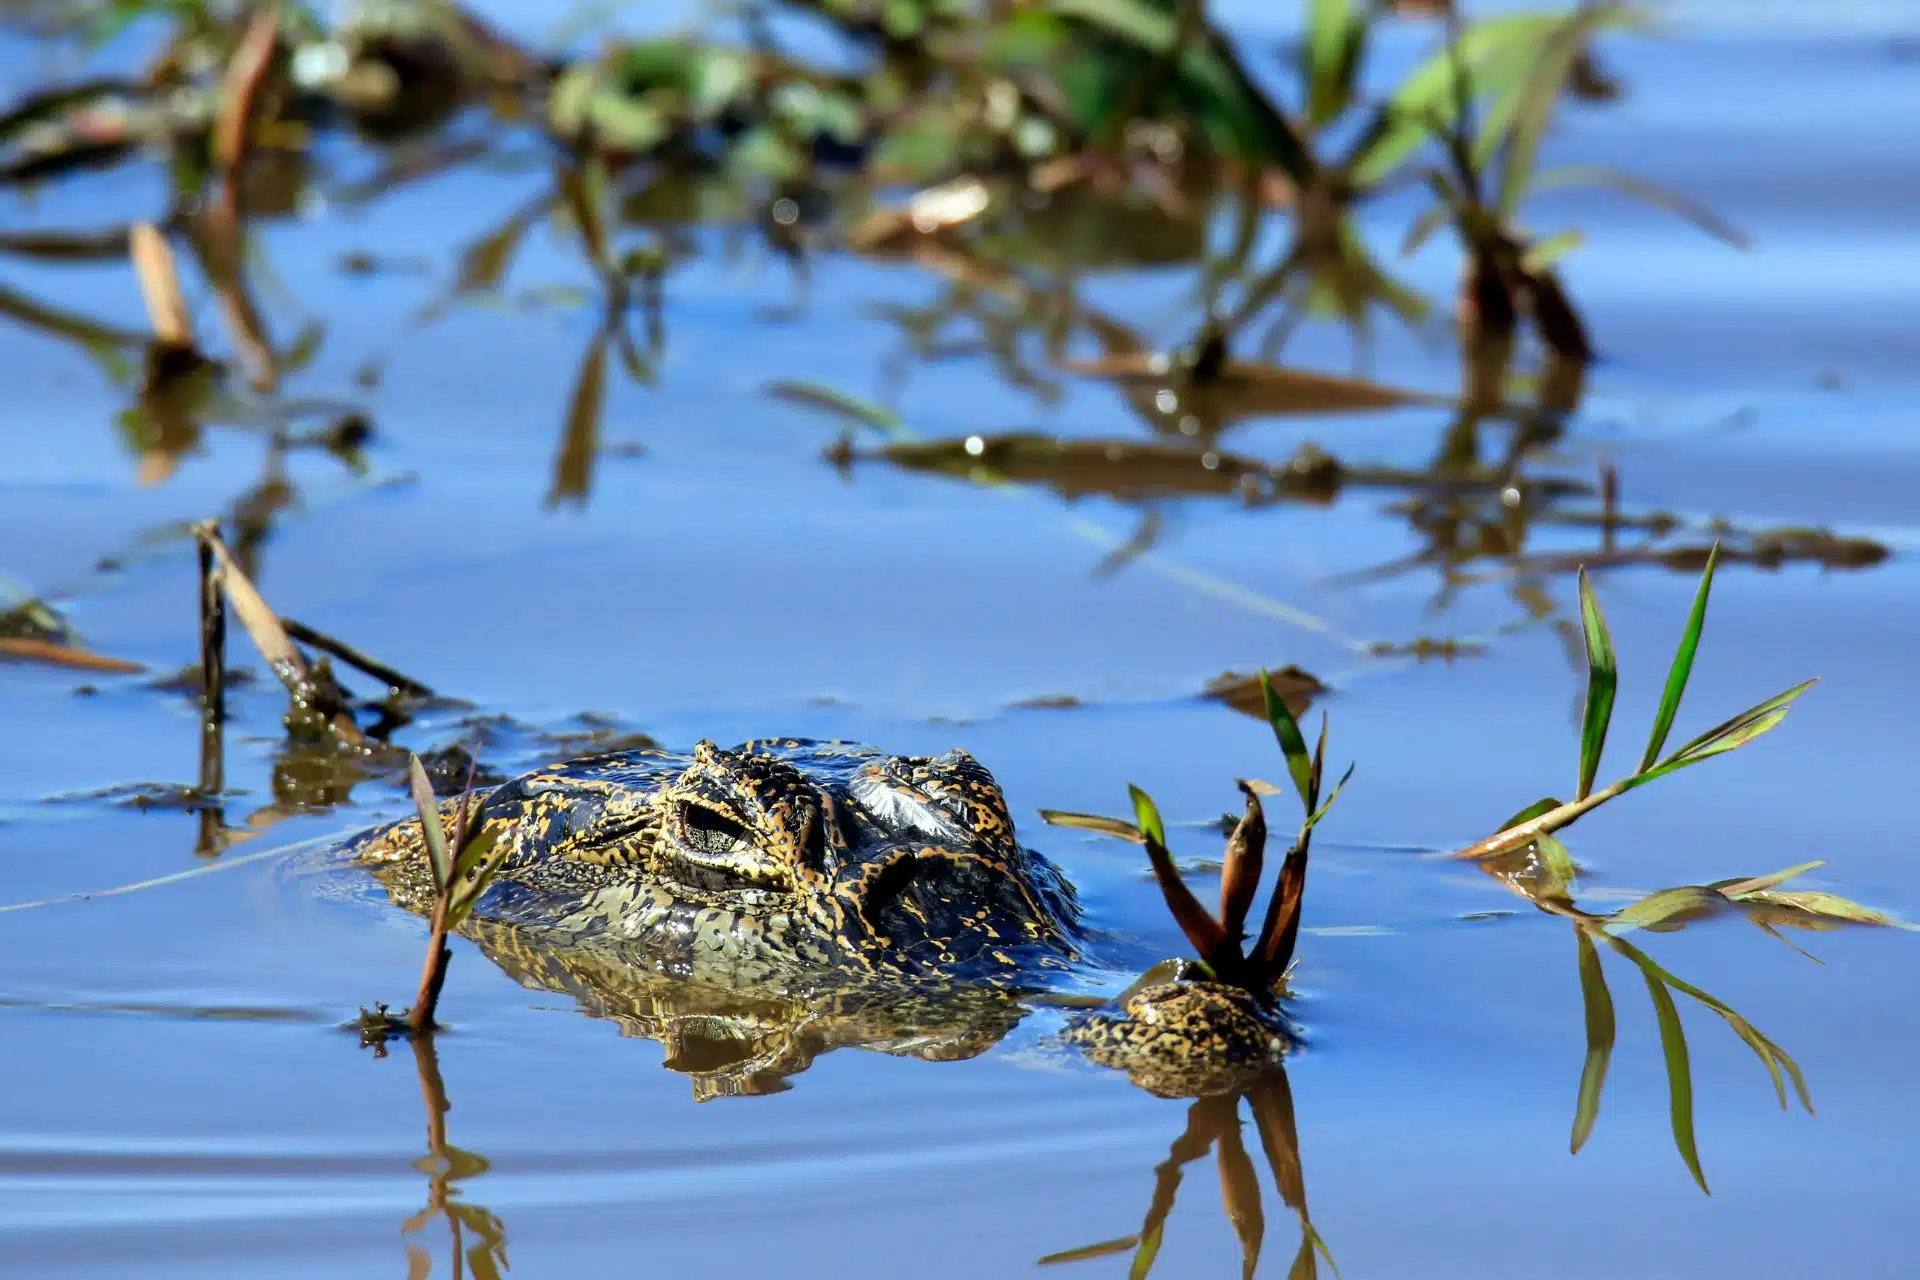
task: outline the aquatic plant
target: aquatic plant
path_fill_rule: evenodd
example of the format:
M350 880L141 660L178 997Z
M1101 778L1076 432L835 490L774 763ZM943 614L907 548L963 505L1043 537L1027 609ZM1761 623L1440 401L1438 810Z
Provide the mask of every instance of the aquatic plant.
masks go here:
M1786 883L1825 864L1816 860L1775 872L1661 889L1609 913L1595 913L1576 906L1577 865L1556 834L1599 806L1638 787L1750 743L1782 723L1792 702L1816 683L1809 679L1728 719L1670 751L1665 749L1691 676L1706 619L1718 547L1709 554L1636 770L1604 787L1595 786L1614 707L1619 672L1608 628L1588 575L1579 573L1581 610L1588 668L1573 802L1547 797L1515 813L1496 833L1447 856L1478 863L1542 912L1568 919L1575 930L1588 1045L1576 1101L1570 1149L1582 1148L1596 1119L1615 1037L1615 1013L1596 949L1602 943L1640 969L1655 1011L1669 1083L1671 1122L1676 1148L1699 1187L1708 1190L1694 1134L1691 1078L1685 1035L1673 993L1683 994L1720 1016L1764 1064L1783 1108L1789 1079L1801 1104L1811 1111L1811 1099L1798 1066L1789 1055L1728 1005L1668 971L1621 935L1637 930L1668 930L1722 911L1742 912L1775 937L1774 925L1854 924L1914 928L1893 917L1830 892L1783 890ZM1165 823L1147 793L1129 785L1137 821L1042 809L1044 821L1143 843L1172 916L1212 975L1272 999L1295 952L1311 836L1353 769L1321 800L1327 718L1310 753L1293 715L1264 672L1260 675L1268 716L1306 815L1275 884L1264 923L1249 949L1241 950L1241 928L1261 878L1266 830L1256 784L1238 780L1247 808L1227 839L1218 918L1208 912L1186 885L1166 846Z
M359 1026L363 1039L378 1040L397 1032L418 1035L437 1029L435 1014L452 955L447 936L464 922L500 865L502 850L497 849L498 830L477 821L478 809L473 806L474 765L471 761L450 829L419 758L410 754L407 777L427 852L434 890L428 943L416 995L406 1014L390 1015L383 1004L361 1011Z

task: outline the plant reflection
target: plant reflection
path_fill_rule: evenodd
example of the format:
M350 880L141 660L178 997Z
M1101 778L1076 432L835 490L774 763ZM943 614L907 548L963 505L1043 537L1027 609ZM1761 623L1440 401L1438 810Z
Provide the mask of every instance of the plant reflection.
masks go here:
M508 1268L505 1223L487 1208L462 1198L463 1184L490 1171L490 1162L483 1156L450 1143L447 1137L446 1117L451 1108L440 1069L435 1037L431 1033L407 1037L417 1070L427 1121L427 1153L412 1163L427 1179L427 1204L402 1224L402 1235L417 1236L436 1218L444 1219L448 1233L448 1271L457 1280L469 1273L477 1280L498 1280ZM433 1273L433 1250L423 1244L406 1243L407 1280L422 1280Z
M1282 1204L1296 1215L1301 1238L1288 1274L1296 1278L1318 1275L1316 1254L1334 1261L1310 1220L1292 1096L1286 1070L1277 1066L1240 1092L1197 1099L1188 1106L1186 1127L1155 1171L1154 1189L1141 1229L1135 1234L1049 1255L1038 1260L1043 1266L1131 1252L1130 1277L1149 1275L1161 1249L1166 1224L1187 1165L1215 1151L1224 1210L1241 1244L1243 1277L1254 1276L1265 1239L1264 1191L1244 1141L1241 1103L1246 1103L1254 1121L1262 1156Z

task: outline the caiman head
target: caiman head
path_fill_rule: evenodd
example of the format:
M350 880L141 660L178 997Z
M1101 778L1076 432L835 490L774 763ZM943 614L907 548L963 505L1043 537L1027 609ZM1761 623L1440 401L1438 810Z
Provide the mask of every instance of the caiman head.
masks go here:
M878 972L946 980L1011 981L1031 966L1057 965L1074 952L1078 909L1069 883L1042 857L1019 846L1003 795L987 770L963 750L927 757L889 755L866 748L792 741L757 741L729 751L702 740L689 756L642 751L589 758L524 776L494 789L478 806L478 821L495 828L504 862L473 916L532 929L545 945L612 944L670 970L751 980L787 973L823 978ZM402 904L419 911L430 903L417 820L374 831L356 847Z

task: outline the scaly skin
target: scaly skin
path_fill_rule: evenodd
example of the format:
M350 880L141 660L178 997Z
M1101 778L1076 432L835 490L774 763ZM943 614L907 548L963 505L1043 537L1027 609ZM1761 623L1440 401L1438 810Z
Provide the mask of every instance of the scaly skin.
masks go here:
M973 757L957 749L936 757L901 757L850 744L763 739L726 751L701 741L689 756L649 750L589 757L521 776L473 799L477 821L492 831L503 861L462 930L523 985L571 993L588 1009L669 1046L669 1064L694 1074L697 1096L767 1092L825 1050L849 1043L927 1058L970 1057L995 1043L1024 1016L1022 1000L1079 958L1083 939L1074 889L1050 862L1019 844L999 786ZM1124 1005L1072 1020L1065 1037L1098 1063L1125 1069L1147 1088L1181 1096L1216 1091L1274 1061L1288 1041L1276 1014L1247 993L1215 983L1177 981L1133 993ZM406 909L431 911L431 872L417 820L370 831L347 847ZM459 806L452 799L440 807L449 829Z

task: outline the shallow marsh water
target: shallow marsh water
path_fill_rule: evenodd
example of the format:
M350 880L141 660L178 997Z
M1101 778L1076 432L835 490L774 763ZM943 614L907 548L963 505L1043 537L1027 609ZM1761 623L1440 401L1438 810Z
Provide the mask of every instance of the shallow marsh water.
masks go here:
M365 480L323 455L290 459L298 496L260 551L260 584L277 606L524 728L485 756L496 768L535 763L589 711L672 744L776 734L858 738L904 752L964 746L995 770L1028 841L1064 865L1130 965L1183 950L1136 849L1039 824L1036 807L1121 812L1128 780L1152 789L1188 857L1213 856L1232 778L1282 771L1265 724L1195 695L1218 673L1297 663L1331 683L1332 756L1360 764L1316 851L1297 986L1309 1046L1288 1072L1312 1222L1343 1276L1657 1275L1908 1274L1915 1154L1916 940L1893 930L1795 934L1821 966L1732 920L1650 939L1661 963L1737 1008L1799 1060L1819 1113L1780 1112L1761 1066L1717 1019L1686 1008L1707 1198L1674 1154L1658 1036L1636 972L1610 962L1620 1039L1594 1139L1566 1152L1584 1038L1573 938L1476 871L1420 855L1471 840L1528 799L1571 786L1580 677L1553 625L1526 626L1498 571L1437 609L1433 568L1337 586L1334 580L1423 549L1386 494L1354 489L1331 507L1169 500L1157 549L1113 574L1095 572L1140 516L1112 500L990 489L861 460L844 476L822 459L839 426L765 393L776 379L807 379L891 403L925 437L1012 431L1147 440L1144 424L1110 387L1061 373L1043 404L973 357L916 364L873 304L924 304L940 287L919 269L827 256L801 294L776 259L710 251L669 279L667 356L654 389L609 376L601 457L586 503L547 505L564 408L595 321L580 307L456 307L428 328L409 320L450 272L450 249L486 232L545 178L539 162L520 175L465 168L375 203L266 226L261 251L298 309L329 324L320 354L289 390L362 399L378 428ZM1137 1232L1187 1109L1048 1050L1044 1012L978 1060L931 1063L848 1049L824 1055L776 1096L699 1101L659 1048L512 981L458 943L437 1051L449 1148L427 1157L431 1089L406 1045L377 1060L337 1027L361 1003L409 996L424 930L372 896L326 891L268 859L151 891L0 916L0 1271L37 1275L409 1275L409 1247L449 1268L446 1220L404 1230L450 1166L455 1200L493 1214L517 1276L689 1267L796 1275L1025 1275L1040 1257ZM1828 859L1817 886L1919 916L1911 833L1911 638L1920 622L1912 309L1913 118L1920 67L1884 30L1747 28L1704 5L1699 25L1607 48L1628 97L1571 118L1552 144L1680 186L1754 235L1751 255L1595 194L1543 206L1590 233L1567 270L1605 354L1547 473L1587 482L1604 453L1632 506L1878 539L1893 555L1865 570L1724 568L1682 732L1814 673L1824 681L1764 743L1608 807L1571 833L1596 886L1625 893ZM143 487L112 423L127 399L78 348L0 325L0 569L56 602L96 650L172 671L194 659L193 554L150 532L228 508L261 477L260 439L220 429L163 484ZM199 726L190 700L149 680L0 666L0 861L10 902L160 877L195 865L195 816L86 797L104 787L194 779ZM1597 578L1625 670L1614 763L1632 754L1695 586L1692 574L1628 566ZM1224 437L1233 452L1276 460L1315 440L1350 463L1424 467L1447 412L1250 419ZM1209 1158L1187 1166L1155 1273L1235 1275L1242 1255ZM235 695L227 758L230 821L271 800L282 697L264 680ZM7 287L136 329L140 303L127 269L5 265ZM143 212L152 197L127 172L53 185L5 214L13 225L84 225ZM1164 341L1180 338L1182 274L1120 270L1089 281L1083 298ZM1447 394L1458 382L1452 344L1383 327L1369 373L1384 383ZM401 791L380 779L225 856L401 813ZM513 267L516 286L584 283L576 252L537 228ZM1285 1273L1298 1237L1248 1123L1266 1211L1262 1274ZM1481 639L1485 654L1419 663L1366 656L1366 640ZM1349 335L1309 324L1286 349L1291 364L1347 371ZM343 253L426 261L432 273L341 274ZM1205 585L1217 581L1326 620L1315 632ZM419 748L453 739L463 712L438 711L402 735ZM1443 247L1411 264L1418 284L1443 294L1458 266ZM1592 530L1540 528L1527 552L1593 550ZM1065 1274L1120 1275L1127 1253L1057 1265ZM8 80L33 75L37 51L15 42L0 58ZM1562 619L1575 605L1570 574L1541 578ZM1380 242L1395 243L1407 210L1383 208ZM370 357L385 364L377 389L353 389ZM493 1228L469 1213L465 1248Z

